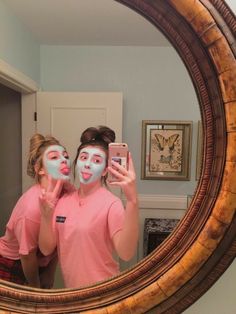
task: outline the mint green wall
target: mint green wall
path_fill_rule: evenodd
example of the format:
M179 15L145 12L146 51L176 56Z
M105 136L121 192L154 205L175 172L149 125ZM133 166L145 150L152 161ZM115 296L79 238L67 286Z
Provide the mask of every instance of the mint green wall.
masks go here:
M0 59L6 62L38 83L40 83L40 47L39 43L35 40L31 34L24 26L4 4L1 0L0 2Z
M195 174L197 128L197 122L200 118L200 113L197 98L190 78L180 58L172 47L156 47L78 46L41 46L41 86L44 91L121 91L124 97L123 140L127 141L134 158L138 176L138 185L139 193L156 194L171 194L178 195L193 194L196 185ZM172 181L140 180L141 158L141 121L148 120L192 120L194 123L192 153L192 162L191 181Z

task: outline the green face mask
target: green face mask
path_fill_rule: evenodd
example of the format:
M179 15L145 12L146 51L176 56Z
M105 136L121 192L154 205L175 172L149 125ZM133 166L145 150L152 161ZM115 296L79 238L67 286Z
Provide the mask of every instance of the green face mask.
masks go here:
M70 176L70 161L67 153L64 147L63 147L59 145L53 145L48 147L44 153L43 159L43 163L48 174L52 176L53 179L57 179L68 180L70 179L69 174Z
M95 182L98 180L101 180L101 178L106 166L106 155L104 151L97 147L93 147L90 146L83 148L80 152L76 165L76 171L79 176L80 182L84 184L87 184Z

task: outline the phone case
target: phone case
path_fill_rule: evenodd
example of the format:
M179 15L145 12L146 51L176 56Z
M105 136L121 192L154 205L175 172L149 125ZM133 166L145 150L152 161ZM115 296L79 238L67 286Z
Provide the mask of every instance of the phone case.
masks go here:
M108 155L108 166L112 166L111 163L112 159L113 160L117 162L126 169L128 169L128 145L125 143L111 143L109 144ZM111 181L115 181L117 180L113 175L109 173L108 176L108 180Z

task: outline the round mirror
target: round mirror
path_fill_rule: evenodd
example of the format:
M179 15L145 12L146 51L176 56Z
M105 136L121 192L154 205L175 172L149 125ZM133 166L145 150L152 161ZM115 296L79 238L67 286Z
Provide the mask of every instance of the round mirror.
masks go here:
M83 312L92 313L124 313L128 312L143 313L155 308L160 314L169 311L179 313L203 294L228 266L235 256L235 221L234 217L235 185L235 156L233 148L235 141L235 76L236 66L233 51L235 44L231 31L235 26L235 20L223 1L219 1L214 5L210 2L172 0L168 1L145 1L125 0L120 2L129 6L144 16L161 30L171 42L187 67L197 93L201 110L204 134L203 159L203 167L199 185L189 210L171 236L156 250L132 269L111 280L95 286L79 290L39 291L6 283L1 283L1 305L3 309L25 313L35 311L48 313L52 312L63 313Z
M122 122L122 140L128 143L136 166L139 203L140 226L138 248L131 261L125 262L119 259L120 270L127 270L148 255L169 235L185 214L187 205L187 196L189 201L194 193L197 183L195 171L196 160L198 122L201 118L197 96L187 69L173 46L158 29L141 15L116 1L100 0L98 5L92 0L82 3L76 0L71 0L69 8L65 7L67 0L61 0L59 4L57 0L36 2L3 0L9 10L22 20L27 29L34 30L33 37L41 39L40 52L40 84L44 90L31 97L37 100L37 123L32 122L32 129L37 128L37 132L44 134L52 134L64 144L73 161L81 133L87 126L108 123L113 129L119 116L112 111L112 117L104 113L105 121L101 121L101 114L91 115L90 111L86 116L73 104L81 103L84 108L85 103L80 97L71 99L74 95L92 92L93 96L97 91L95 103L99 103L99 91L111 93L118 91L122 92L123 117ZM65 287L58 267L54 283L54 289ZM24 183L29 181L29 187L32 183L23 168L23 191L29 188ZM28 122L31 112L22 114L23 128ZM1 215L2 234L4 234L7 220ZM23 164L26 164L25 156L28 152L28 139L23 139L27 148L23 156ZM72 25L79 31L75 34L67 31ZM53 18L55 22L49 27L44 26ZM93 22L83 18L94 15ZM152 133L152 148L148 147L150 142L150 133ZM24 100L23 95L22 108L28 107ZM14 203L9 208L8 217L14 207ZM23 133L30 137L32 130ZM79 33L81 29L94 30ZM44 22L42 27L41 16L44 16ZM10 153L5 152L7 161ZM45 112L47 105L52 108ZM61 24L61 15L65 16ZM176 147L172 154L172 145ZM197 163L201 164L201 155ZM110 15L104 13L106 8ZM110 104L115 103L111 97ZM32 99L31 107L35 107ZM6 172L9 167L4 165ZM26 95L26 100L32 95ZM91 122L91 116L96 116ZM156 171L155 163L159 167ZM62 119L66 115L68 119ZM18 129L14 133L19 134Z

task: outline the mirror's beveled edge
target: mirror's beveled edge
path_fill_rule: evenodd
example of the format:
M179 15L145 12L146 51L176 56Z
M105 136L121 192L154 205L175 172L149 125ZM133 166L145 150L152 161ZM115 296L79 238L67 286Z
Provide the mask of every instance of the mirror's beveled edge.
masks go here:
M235 231L230 227L234 225L233 214L234 210L232 204L235 197L236 190L231 188L235 186L235 177L232 172L224 171L224 181L219 191L223 169L218 170L218 182L212 192L209 177L214 167L224 167L225 152L230 150L230 145L226 145L226 136L224 112L215 108L212 102L208 106L201 108L205 130L205 163L210 162L204 170L194 200L188 213L181 223L180 228L173 233L163 246L129 272L109 282L80 291L55 291L38 293L36 289L16 289L10 284L1 284L0 289L1 300L0 308L31 313L39 311L41 313L71 313L77 311L89 313L117 313L118 309L123 313L144 313L153 307L157 307L159 313L169 312L178 313L192 303L213 284L204 283L200 274L206 269L209 276L218 267L217 273L212 282L225 270L235 255L236 249L232 241L235 237ZM190 20L197 14L193 9L195 5L210 18L212 18L207 9L200 1L170 0L169 4L174 6L177 13ZM180 235L185 238L181 254L173 259L171 267L157 273L156 266L160 269L161 251L165 251L166 258L168 255L168 248L173 246L173 238L177 235L178 240ZM143 15L150 13L150 19L154 20L152 15L159 15L154 6L161 5L165 9L165 1L133 1L119 1L139 11L143 11ZM221 78L221 83L218 87L218 93L227 105L236 100L235 94L233 92L235 84L235 75L225 87L225 79L219 71L216 75ZM189 217L197 217L197 212L200 207L199 201L203 202L204 217L198 221L198 225L191 225L197 229L195 235L192 239L181 232L181 228L185 230L189 225ZM213 135L214 131L223 137L219 141L224 149L221 153L218 146L217 152L219 156L211 154L214 149L213 145L216 139ZM231 160L232 156L228 154L225 169L234 170L235 160ZM212 59L213 65L220 65L224 62L220 59L214 60L209 52L207 45L205 51L208 59ZM198 89L198 82L195 82L197 93L201 104L205 96ZM193 267L197 260L205 251L204 258L197 267ZM216 130L212 120L219 121L220 130ZM235 60L228 63L229 68L235 69ZM149 272L152 264L154 271L150 276L144 272ZM192 261L187 272L185 261ZM192 289L186 286L188 282L193 281ZM223 208L227 209L228 216L223 216ZM207 263L211 259L212 268L206 267ZM168 286L170 282L175 283L174 289ZM217 235L215 240L207 235L212 234ZM201 288L200 295L197 290L203 283L204 289ZM218 3L222 9L223 1L213 1ZM207 248L203 244L204 238L208 242ZM226 43L228 55L232 52ZM191 267L197 272L189 274ZM199 64L200 68L205 65L203 60ZM221 105L220 100L216 99L217 106ZM214 255L218 255L218 260L214 259ZM228 130L229 122L225 121ZM138 284L132 281L139 279ZM86 304L86 295L89 300ZM236 131L230 131L232 135ZM212 163L213 157L217 157ZM100 293L96 294L96 288ZM22 303L19 307L19 299ZM196 30L197 36L201 37ZM186 57L185 63L189 62ZM176 275L178 280L173 279ZM200 43L203 38L199 38ZM215 45L211 43L211 48ZM231 88L227 85L231 83ZM224 226L229 227L224 230ZM211 255L212 259L207 257Z

